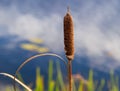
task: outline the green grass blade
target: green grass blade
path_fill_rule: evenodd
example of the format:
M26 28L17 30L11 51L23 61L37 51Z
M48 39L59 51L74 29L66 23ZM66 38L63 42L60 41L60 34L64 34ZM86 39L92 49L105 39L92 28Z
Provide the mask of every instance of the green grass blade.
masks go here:
M55 91L60 91L59 88L59 84L58 77L57 77L55 89Z
M105 80L103 79L102 79L98 88L98 91L102 91L103 88L105 84Z
M36 73L36 84L35 91L44 91L44 89L43 78L40 74L40 70L41 69L37 68Z
M65 85L63 79L62 73L61 72L59 63L57 61L57 74L58 80L60 87L62 90L62 91L66 91Z
M93 76L93 71L91 69L89 73L88 86L87 84L88 91L94 91L94 87Z
M48 76L48 91L53 91L55 86L55 82L52 80L53 74L53 62L51 60L49 63Z
M78 91L83 91L83 82L81 80L78 88Z

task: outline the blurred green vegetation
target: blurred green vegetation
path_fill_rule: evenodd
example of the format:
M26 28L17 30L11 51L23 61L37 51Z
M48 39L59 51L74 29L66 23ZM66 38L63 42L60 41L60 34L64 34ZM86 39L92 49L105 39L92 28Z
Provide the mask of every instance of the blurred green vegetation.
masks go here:
M103 79L101 79L100 83L99 81L99 86L97 81L94 81L93 76L94 75L92 69L91 71L90 69L89 74L88 80L85 80L80 74L74 75L73 76L73 91L103 91L104 87L107 86L108 86L108 88L109 90L107 91L120 91L119 86L119 79L118 77L114 77L114 74L113 72L114 71L110 72L111 76L110 78L111 78L109 82L107 82ZM40 68L37 68L36 71L36 78L35 87L33 91L63 91L68 91L68 85L67 81L63 80L63 78L61 70L59 63L57 63L57 75L56 80L53 80L53 63L54 62L50 61L48 71L48 85L47 90L46 89L45 85L44 84L44 78L40 73ZM6 87L6 91L14 91L12 87ZM19 73L18 78L23 82L24 82L21 75ZM22 91L18 89L19 87L17 89L17 91ZM25 89L24 91L26 91ZM105 85L106 84L108 85Z

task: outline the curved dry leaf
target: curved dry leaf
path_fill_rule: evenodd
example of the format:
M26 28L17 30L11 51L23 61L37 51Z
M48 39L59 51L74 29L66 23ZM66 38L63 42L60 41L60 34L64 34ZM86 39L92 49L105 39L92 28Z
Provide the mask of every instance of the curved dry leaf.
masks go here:
M32 91L32 89L31 89L26 85L22 82L10 74L6 73L0 73L0 75L3 75L8 77L14 80L22 86L29 91Z

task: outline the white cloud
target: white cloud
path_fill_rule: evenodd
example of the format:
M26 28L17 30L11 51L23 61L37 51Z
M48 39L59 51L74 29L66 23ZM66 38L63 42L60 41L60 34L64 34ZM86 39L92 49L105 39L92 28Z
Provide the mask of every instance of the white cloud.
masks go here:
M98 6L92 7L96 4L92 3L89 6L89 2L86 6L88 6L82 9L84 10L80 12L83 12L81 13L82 15L79 15L79 12L77 18L75 20L75 33L76 41L75 39L77 54L79 55L83 55L83 53L91 58L92 62L91 64L92 64L97 67L98 67L104 64L107 60L106 61L106 56L112 58L117 61L119 62L120 58L120 30L119 32L120 27L118 24L120 23L119 18L119 13L120 13L118 9L118 3L117 1L114 1L110 2L104 2L104 4L100 6ZM115 63L111 66L111 64L107 63L106 66L115 68L115 67L119 66L117 62L113 62ZM80 50L84 49L84 52ZM82 19L79 17L80 16L82 17ZM97 57L98 59L95 58Z
M16 7L13 8L9 8L9 13L8 10L2 9L0 9L0 14L1 18L0 21L0 25L3 25L7 27L9 29L5 31L4 31L4 35L6 33L18 35L21 39L30 39L35 37L42 38L45 42L45 43L49 48L50 46L50 49L54 51L56 50L61 51L62 45L61 46L62 40L60 40L64 38L60 37L63 35L62 29L61 26L62 28L62 23L63 21L60 15L56 14L53 14L48 17L40 18L38 18L32 14L29 13L25 14L21 14L18 10L17 12ZM3 32L0 32L0 36L1 34L2 36ZM15 16L14 14L15 12Z
M91 58L93 58L97 56L98 58L101 57L109 56L112 57L119 62L120 58L120 30L119 32L120 27L118 23L120 23L117 19L119 19L118 0L111 0L108 2L109 1L104 1L99 4L100 3L97 4L93 1L87 2L83 4L81 11L78 10L78 12L72 11L71 10L74 19L75 27L75 43L76 55L83 55L83 53ZM59 14L54 13L49 16L46 16L42 18L39 17L39 18L34 15L31 13L29 13L23 14L18 11L16 7L13 7L8 10L2 9L0 9L0 25L5 25L8 27L8 31L9 33L18 35L21 39L28 39L32 37L38 37L42 38L45 42L45 46L46 44L50 49L54 51L58 51L62 52L63 50L63 16L62 16ZM84 52L80 51L84 48ZM104 62L102 61L100 64L101 64Z
M75 31L76 37L76 44L77 48L84 48L86 49L86 53L91 56L99 56L104 55L104 52L112 53L110 54L117 60L119 60L120 58L120 46L119 38L120 40L119 31L119 24L118 26L114 25L115 21L111 23L113 23L114 24L110 26L111 28L110 30L109 28L105 30L104 26L105 27L107 26L101 24L110 20L118 18L120 17L114 17L119 14L119 13L116 6L117 1L113 1L111 2L103 2L105 3L101 6L96 6L95 8L93 7L94 3L92 3L89 5L86 6L88 7L82 10L85 12L90 12L89 15L85 15L84 20L82 18L82 22L78 17L75 22L76 22L76 33ZM90 11L88 10L92 8L92 10ZM83 13L83 15L85 14L87 13ZM117 28L114 28L115 27ZM116 30L113 30L114 29Z

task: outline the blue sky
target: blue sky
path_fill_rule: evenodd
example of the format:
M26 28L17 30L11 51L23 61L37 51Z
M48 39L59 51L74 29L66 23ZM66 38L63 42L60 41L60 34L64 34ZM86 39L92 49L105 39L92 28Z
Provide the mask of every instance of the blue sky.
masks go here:
M60 53L64 51L63 38L63 18L66 12L66 9L68 5L70 6L72 17L73 15L75 34L75 54L79 56L83 56L86 55L92 60L94 59L101 60L96 62L96 64L103 64L105 61L106 56L111 57L115 60L116 60L116 65L114 66L118 66L117 62L119 62L120 60L120 17L120 6L119 8L120 1L118 0L0 0L0 36L15 35L19 36L18 40L28 40L31 38L37 37L43 39L46 46L50 48L53 52L58 52ZM14 43L13 47L14 45L15 47L15 41Z

